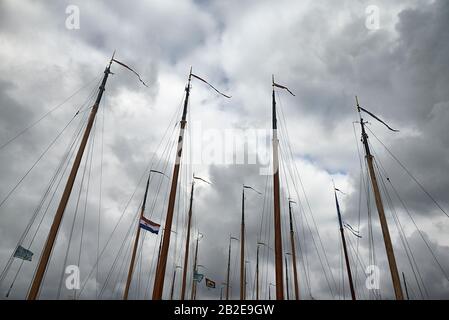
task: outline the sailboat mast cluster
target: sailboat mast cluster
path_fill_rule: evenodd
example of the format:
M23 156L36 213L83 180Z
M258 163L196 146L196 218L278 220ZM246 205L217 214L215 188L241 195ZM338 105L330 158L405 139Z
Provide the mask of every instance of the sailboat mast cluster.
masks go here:
M229 232L227 254L226 258L226 242L223 246L223 262L227 257L226 272L223 276L220 286L220 299L232 300L232 284L239 285L239 300L254 299L258 300L267 295L270 300L273 296L271 287L275 287L275 300L305 299L301 289L308 289L311 298L310 280L307 257L304 258L303 242L298 234L306 241L305 227L301 224L307 224L331 294L335 297L328 277L329 272L336 288L337 286L322 243L321 247L328 266L328 274L321 260L320 253L307 219L302 200L296 188L296 179L302 180L296 171L297 177L284 161L295 161L294 156L290 149L288 134L283 122L284 116L281 100L277 94L279 89L294 95L287 87L276 83L273 74L272 78L271 117L271 176L267 178L259 235L257 239L255 256L256 260L255 269L250 263L251 254L248 254L248 242L253 241L251 233L247 234L247 228L251 228L253 215L249 205L250 196L256 194L263 195L250 185L242 184L241 203L241 210L239 214L237 203L234 213L241 216L239 238L234 237ZM153 256L145 293L152 294L152 300L161 300L166 297L172 300L178 298L182 300L188 299L195 300L203 295L200 284L206 272L200 272L199 268L209 269L198 263L204 263L199 255L199 243L203 236L198 230L206 231L198 226L194 206L195 192L199 194L203 182L209 185L216 185L194 174L187 179L181 174L184 149L192 81L201 81L225 98L231 98L219 91L204 79L194 74L190 68L185 89L185 94L177 112L182 109L181 119L174 117L173 123L179 124L179 131L174 127L170 147L175 148L174 164L165 159L164 166L170 165L173 169L171 177L165 174L165 169L154 170L159 167L148 166L138 183L137 189L147 176L143 197L133 217L133 224L137 216L137 229L132 223L125 238L127 246L125 251L123 267L123 280L117 279L113 292L118 291L123 300L129 300L134 277L138 276L137 299L140 291L141 266L145 239L141 234L143 229L158 235L161 226L146 217L147 198L152 194L151 182L154 174L164 176L171 181L167 186L168 201L166 197L162 208L167 210L159 217L163 228L157 244L153 244ZM39 260L37 264L27 296L28 301L38 299L63 219L83 159L90 159L88 150L87 158L84 154L96 121L96 117L106 86L113 62L135 73L141 82L146 85L137 73L130 67L114 58L115 51L103 73L97 94L90 97L93 103L89 115L85 114L84 121L75 140L79 145L70 170ZM375 169L378 163L377 153L375 159L371 149L367 130L372 133L362 115L366 113L383 124L391 130L397 132L372 113L360 106L357 96L356 105L361 131L361 138L371 190L368 187L367 193L373 192L394 293L395 300L404 300L404 295L400 276L384 206L383 197L386 191L381 194L383 171ZM338 221L338 235L344 257L341 261L342 283L347 279L352 300L362 299L360 287L356 287L358 274L352 272L351 261L362 263L357 255L358 262L351 254L358 255L352 246L350 234L362 238L344 221L337 192L344 194L332 181ZM23 260L31 261L32 252L22 247L20 241L5 269L10 268L12 259L19 257ZM172 233L176 233L175 255L170 255L170 248ZM409 292L404 272L401 273L407 299L410 299ZM215 288L215 282L206 276L204 281L207 288ZM304 214L304 219L298 223L303 229L298 231L296 213ZM232 241L240 241L239 246L233 256ZM345 284L337 288L345 299ZM290 197L290 186L294 186L297 196ZM149 211L156 211L156 196ZM181 224L185 232L178 235L177 228ZM300 266L304 267L304 278L300 275ZM0 285L5 277L5 271L0 275ZM166 147L167 157L172 157L170 149ZM178 216L181 211L183 221L179 223ZM370 250L372 250L374 240L370 239ZM179 196L181 190L186 192L184 197ZM391 199L387 198L386 205L390 205ZM281 174L285 188L281 187ZM274 271L270 266L270 262L274 262ZM278 108L281 116L278 125ZM284 140L287 145L288 150L284 150ZM81 180L80 195L83 190L83 185ZM96 268L100 258L98 251ZM181 255L176 253L181 246ZM312 220L313 215L307 201ZM178 269L182 270L182 277L178 273ZM238 235L238 225L234 231ZM65 260L70 250L70 242ZM262 235L265 228L269 231ZM170 291L164 294L164 288ZM267 250L274 250L274 255ZM279 101L279 109L277 105L277 96ZM260 259L265 255L266 261ZM180 237L181 245L177 246ZM197 182L201 186L196 189ZM238 296L236 288L234 296ZM285 151L291 152L285 156ZM318 229L315 224L315 229L318 234ZM122 252L122 246L117 257ZM115 259L111 273L116 263ZM297 164L293 164L295 171ZM170 278L166 284L166 277ZM76 217L75 211L73 226ZM81 257L81 244L79 256ZM12 288L12 283L7 296ZM280 169L282 161L282 173ZM235 273L231 265L234 265ZM203 252L203 241L201 245ZM305 198L306 193L303 188Z

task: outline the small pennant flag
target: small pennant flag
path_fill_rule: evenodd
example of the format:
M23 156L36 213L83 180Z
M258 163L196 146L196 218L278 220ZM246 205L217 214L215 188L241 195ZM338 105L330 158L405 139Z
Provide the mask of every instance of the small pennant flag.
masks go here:
M134 73L138 78L141 83L145 86L148 87L148 85L143 81L138 73L130 67L122 62L119 61L115 59L113 59L111 60L117 63L127 69Z
M295 96L295 94L292 94L294 93L287 88L287 87L273 82L273 86L276 87L283 89L287 91L293 96Z
M221 92L213 86L208 82L202 78L192 73L191 72L191 76L207 84L208 85L219 94L229 99L232 97Z
M30 251L19 245L16 250L14 254L14 257L19 258L23 260L30 261L32 261L33 252Z
M363 111L368 114L372 117L377 120L383 124L390 130L394 132L398 132L400 131L392 128L385 122L375 115L369 111L359 106L358 107L360 113L360 110Z
M199 282L197 283L201 282L204 276L203 274L197 273L197 271L195 271L193 277L194 281Z
M344 226L347 229L355 236L359 238L362 238L359 233L359 231L352 228L353 227L348 224L346 223L345 222Z
M205 284L206 282L206 287L211 288L215 288L216 286L215 282L207 278L204 280L206 281Z
M158 234L160 227L160 225L151 221L151 220L144 218L146 217L142 217L140 218L140 222L139 224L142 229L149 231L155 234Z

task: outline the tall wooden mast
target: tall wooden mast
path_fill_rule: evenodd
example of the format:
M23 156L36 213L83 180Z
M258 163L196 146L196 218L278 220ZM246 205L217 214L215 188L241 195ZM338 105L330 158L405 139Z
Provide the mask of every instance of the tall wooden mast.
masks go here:
M129 268L126 285L125 287L123 299L126 300L128 299L128 295L131 281L135 262L135 258L138 246L138 244L140 236L140 220L144 215L145 208L148 191L151 173L152 172L150 172L147 180L145 192L142 204L141 211L138 224L137 225L137 231L134 243L132 255L130 263Z
M228 255L227 270L226 287L226 300L229 300L229 291L230 283L229 285L230 277L230 268L231 250L231 235L229 239Z
M200 237L202 237L202 236L199 232L196 241L196 245L194 261L193 270L194 274L197 273L197 266L198 250L198 246ZM195 280L196 279L193 279L192 284L191 296L191 300L195 300L196 294L196 290L197 284Z
M244 192L245 188L243 185L242 192L242 208L241 227L241 231L240 242L241 246L240 251L240 300L245 300L245 270L244 263L245 265L244 256L245 235L244 204L244 196L245 198Z
M37 299L42 282L50 257L65 210L69 199L84 152L99 107L105 88L108 77L110 73L110 68L113 61L114 54L104 72L104 74L95 103L92 107L86 127L77 153L64 190L53 221L42 253L36 270L30 290L27 297L28 300L33 300Z
M171 286L170 295L170 300L173 300L174 292L175 283L176 277L176 272L178 268L181 268L181 266L176 266L174 269L172 282Z
M168 232L164 233L162 245L161 256L157 266L155 279L153 289L153 300L158 300L162 299L162 292L163 294L165 276L170 240L170 232L171 230L177 190L177 186L179 175L183 147L184 133L187 121L186 120L188 107L188 103L191 86L190 86L192 77L193 77L207 84L219 94L227 98L231 98L232 97L222 93L205 80L202 78L192 73L192 67L190 71L187 84L185 89L186 93L182 115L180 131L177 150L174 167L167 211L165 223L165 228Z
M273 177L274 207L274 219L275 241L275 268L276 290L276 300L284 300L283 275L283 264L282 241L281 226L280 203L279 167L278 146L279 143L277 133L276 103L275 94L275 89L274 74L272 80L273 87L272 90L272 119L273 141L272 140L273 148Z
M292 256L292 265L294 277L294 281L295 299L299 301L299 291L298 278L296 260L296 253L294 237L294 233L292 217L292 208L291 204L296 202L289 200L289 213L290 233L291 250Z
M288 269L287 256L285 256L285 264L286 280L286 295L287 300L290 300L289 293L289 282Z
M374 168L373 159L374 158L371 153L368 142L368 136L365 130L365 123L361 115L361 111L357 96L356 99L357 109L359 113L362 133L362 141L364 145L368 167L376 203L377 210L378 212L384 241L388 260L395 296L397 300L403 300L403 294L399 275L395 257L388 226L384 210L384 208L377 180Z
M192 209L193 199L194 185L195 181L193 179L191 189L190 200L188 218L187 230L186 243L184 258L183 278L182 279L181 300L185 299L186 286L187 278L188 258L189 256L190 236L191 221L192 215Z
M137 231L134 243L132 255L129 268L126 285L125 287L123 299L127 301L130 286L132 278L135 262L135 258L138 246L138 242L140 237L140 220L144 215L146 203L148 192L151 175L151 173L157 173L166 176L164 173L156 170L150 170L150 172L147 181L143 200L142 204L141 211L139 218L139 222L137 226Z
M238 239L229 235L229 243L228 254L227 271L226 290L226 300L229 300L230 294L230 269L231 251L231 246L232 240L237 240L238 242Z
M242 192L242 206L241 229L241 237L240 242L241 240L240 259L240 300L246 300L246 277L245 258L244 260L245 254L245 189L250 189L259 194L262 194L250 186L243 185Z
M265 244L261 242L258 242L257 244L256 261L256 300L259 300L259 291L260 293L259 284L259 253L260 245L264 245L265 247Z
M185 88L186 93L183 110L182 117L180 124L180 131L172 179L172 181L165 223L165 230L163 238L160 259L157 266L153 290L153 300L158 300L162 299L165 276L171 232L172 223L176 197L178 180L180 168L183 147L184 133L187 121L186 120L190 90L191 86L190 86L192 75L192 68L190 71L187 84Z
M339 205L336 190L334 185L334 192L337 212L339 223L340 232L342 241L345 258L349 284L352 300L356 300L355 290L354 287L353 281L347 249L347 248L344 231L341 214Z
M191 189L189 208L188 217L187 231L186 242L184 258L184 263L183 276L181 294L181 300L185 299L186 286L187 280L187 275L188 263L189 253L190 241L191 223L193 208L193 202L194 188L195 180L200 180L209 184L211 184L211 183L201 178L194 175L193 177Z
M250 262L246 260L245 263L245 280L244 278L245 284L244 290L245 300L246 298L247 286L248 284L246 276L248 274L247 269L247 264L251 263Z

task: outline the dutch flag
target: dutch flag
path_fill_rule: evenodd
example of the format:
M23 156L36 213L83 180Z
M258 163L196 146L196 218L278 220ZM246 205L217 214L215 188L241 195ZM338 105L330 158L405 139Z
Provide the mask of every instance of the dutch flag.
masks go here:
M139 222L140 227L155 234L158 234L160 227L160 225L151 221L151 220L144 218L146 217L141 217L140 220L140 224Z

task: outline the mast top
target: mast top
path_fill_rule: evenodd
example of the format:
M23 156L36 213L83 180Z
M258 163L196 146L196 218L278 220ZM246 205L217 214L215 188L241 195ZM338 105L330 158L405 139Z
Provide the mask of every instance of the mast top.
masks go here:
M360 122L362 129L363 132L364 130L364 124L365 124L362 117L361 108L359 102L357 94L355 97L356 101L356 109L359 115Z
M114 57L115 57L116 50L114 50L111 58L109 62L109 64L107 68L108 69L110 69L111 66L113 61L114 61Z
M192 65L190 68L188 80L188 84L187 87L190 87L190 84L193 72L192 74Z

